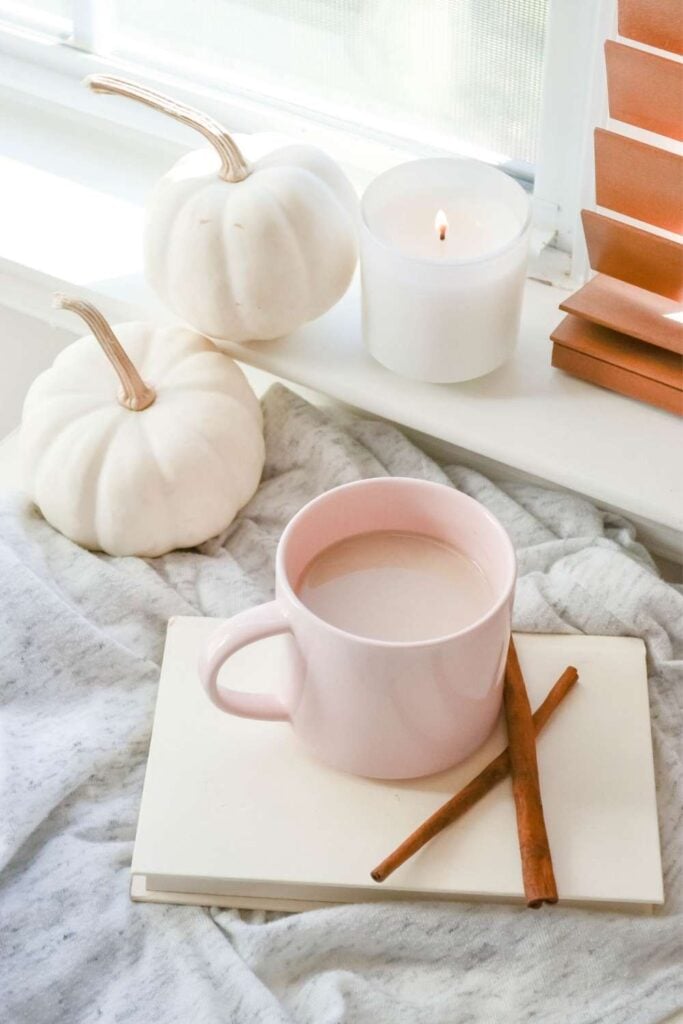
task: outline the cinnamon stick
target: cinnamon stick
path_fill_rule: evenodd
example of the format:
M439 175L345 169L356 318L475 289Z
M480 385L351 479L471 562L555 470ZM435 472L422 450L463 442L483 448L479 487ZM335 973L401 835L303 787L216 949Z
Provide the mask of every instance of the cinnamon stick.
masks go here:
M543 811L536 753L535 732L529 700L513 640L511 636L507 658L504 689L504 703L509 743L510 764L525 893L528 907L539 908L543 902L556 903L558 896Z
M489 792L510 773L509 751L507 747L461 790L447 801L428 818L371 872L371 877L377 882L382 882L440 832L463 815ZM533 716L533 724L537 735L578 679L577 669L570 666L563 672Z

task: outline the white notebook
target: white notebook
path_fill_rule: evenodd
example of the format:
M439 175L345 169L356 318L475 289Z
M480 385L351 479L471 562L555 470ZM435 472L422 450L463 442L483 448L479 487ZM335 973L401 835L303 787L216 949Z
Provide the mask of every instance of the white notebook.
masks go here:
M440 834L382 884L373 883L369 872L404 838L503 749L506 743L503 721L476 754L452 770L418 780L379 782L337 772L310 758L287 724L244 720L220 712L208 701L197 679L197 659L202 646L221 619L174 618L169 626L132 865L132 899L282 910L306 909L336 903L402 898L522 900L523 891L514 806L509 779L504 781L461 819ZM539 736L538 757L543 799L560 901L649 906L663 902L644 644L633 638L517 634L515 640L534 709L569 663L578 668L580 679ZM274 690L289 662L292 640L286 636L258 642L229 660L220 677L226 684L246 690Z

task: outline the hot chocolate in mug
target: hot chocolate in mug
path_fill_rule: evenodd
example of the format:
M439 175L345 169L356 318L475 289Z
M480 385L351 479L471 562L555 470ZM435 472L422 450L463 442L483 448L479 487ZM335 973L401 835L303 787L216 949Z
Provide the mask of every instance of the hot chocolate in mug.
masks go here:
M347 484L322 494L299 511L285 528L277 548L275 600L232 617L211 639L200 661L200 679L210 699L220 710L243 717L288 722L312 754L337 769L377 778L407 778L431 774L453 766L474 751L490 733L500 709L516 572L514 551L507 533L486 507L451 487L410 478L376 478ZM299 652L297 671L287 671L281 691L257 694L222 688L217 681L222 664L237 650L262 638L291 633Z

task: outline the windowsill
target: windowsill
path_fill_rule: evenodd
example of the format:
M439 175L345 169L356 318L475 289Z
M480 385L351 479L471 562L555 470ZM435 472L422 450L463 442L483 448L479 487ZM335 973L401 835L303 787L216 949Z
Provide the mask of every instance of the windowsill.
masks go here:
M533 479L584 494L601 505L622 511L643 526L642 535L661 554L680 559L683 498L673 463L680 427L674 416L584 383L551 368L549 333L561 317L557 307L566 291L531 279L527 285L523 322L518 351L506 366L480 380L449 386L423 384L399 378L374 362L362 347L357 282L342 301L323 318L276 342L232 347L233 354L243 362L389 420L449 446L451 455L490 472ZM156 140L116 125L105 126L85 116L50 110L15 99L7 108L0 161L0 221L2 225L0 299L9 308L74 332L73 319L50 310L50 292L54 287L86 290L101 301L104 311L120 319L133 317L170 318L145 287L141 272L144 194L183 149L177 142Z

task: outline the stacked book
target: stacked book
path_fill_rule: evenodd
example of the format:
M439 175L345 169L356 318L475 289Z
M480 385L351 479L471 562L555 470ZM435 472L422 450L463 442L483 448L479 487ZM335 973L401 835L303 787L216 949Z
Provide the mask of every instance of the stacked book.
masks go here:
M627 42L608 40L605 47L610 118L663 137L657 145L615 131L596 129L595 136L596 205L630 220L584 210L582 216L590 262L597 275L560 306L567 314L553 334L553 365L583 379L678 414L683 414L683 211L683 156L667 146L666 138L683 142L683 63L643 46L683 56L683 24L677 14L678 3L666 0L653 4L648 0L619 0L619 33Z
M196 674L200 653L223 620L176 616L169 624L131 871L131 897L138 901L297 911L340 903L414 899L521 901L525 899L512 786L507 777L388 876L376 867L427 819L482 772L507 746L502 716L486 742L465 761L439 774L415 779L380 781L336 771L310 757L286 722L253 721L221 713L207 699ZM568 664L576 666L579 681L542 731L537 749L545 818L560 902L647 912L664 901L644 644L639 638L515 634L515 644L532 706L537 709ZM220 684L252 692L277 692L290 673L297 672L301 658L290 635L261 640L237 653L222 669Z

